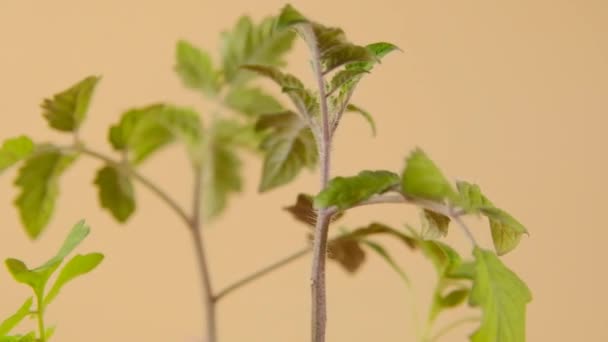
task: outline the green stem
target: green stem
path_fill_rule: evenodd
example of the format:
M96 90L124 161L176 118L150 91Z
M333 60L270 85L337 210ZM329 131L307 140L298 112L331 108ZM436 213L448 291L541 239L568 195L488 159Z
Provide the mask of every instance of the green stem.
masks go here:
M471 322L477 322L479 321L479 317L474 317L470 316L472 317L466 317L453 322L442 329L429 340L429 342L435 342L441 337L445 335L452 330L463 324Z
M46 334L44 320L44 311L43 295L38 293L36 293L37 307L37 318L39 334L39 341L42 342L46 342Z

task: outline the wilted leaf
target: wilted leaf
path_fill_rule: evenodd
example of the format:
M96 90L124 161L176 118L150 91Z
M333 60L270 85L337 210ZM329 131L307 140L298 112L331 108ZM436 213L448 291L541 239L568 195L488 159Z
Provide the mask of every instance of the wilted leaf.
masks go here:
M447 235L448 230L448 226L450 222L450 218L444 215L428 210L424 209L422 212L422 222L421 237L425 240L433 240Z
M355 273L365 260L365 253L357 240L346 238L339 238L328 242L327 249L329 258L334 260L344 267L349 273Z
M23 135L5 140L0 149L0 173L13 165L29 156L34 150L35 146L29 137Z
M368 122L370 126L372 131L372 135L375 136L376 134L376 126L374 121L373 118L370 113L363 109L357 106L352 104L348 104L346 108L346 111L354 112L359 114L364 117L367 122Z
M503 255L514 249L518 244L522 235L527 233L525 227L510 215L501 209L495 208L485 208L481 212L488 217L490 224L493 242L498 255Z
M256 125L256 130L260 132L268 130L271 132L262 143L261 147L265 152L265 156L261 182L258 189L263 192L285 184L294 179L300 172L303 168L307 167L311 168L315 166L318 158L315 139L311 131L307 126L305 122L292 112L286 112L282 113L265 115L260 118Z
M221 51L223 60L223 69L224 77L228 83L237 84L242 84L251 78L252 74L240 69L241 66L247 64L261 64L273 66L282 66L285 64L284 59L284 54L290 50L295 36L291 31L276 29L277 19L272 17L266 18L257 25L254 24L249 17L243 16L237 23L231 32L224 32L222 35L222 47Z
M436 201L452 200L456 198L456 194L450 184L436 165L422 150L417 149L411 153L406 162L406 166L402 178L402 189L405 195L428 199Z
M283 208L292 214L296 220L300 221L309 225L313 227L316 225L317 215L317 210L313 206L313 196L305 194L298 194L296 204ZM343 216L343 212L338 212L331 216L331 221L333 222Z
M199 89L210 95L214 95L219 91L220 85L219 73L214 68L210 56L205 52L194 46L190 43L186 41L181 40L177 42L176 51L176 63L175 70L180 77L185 86L195 89Z
M95 76L89 76L66 90L53 96L53 99L45 99L42 104L43 114L52 128L62 131L72 132L78 130L88 110L89 105L94 89L100 78Z
M123 171L112 165L106 165L98 171L94 182L97 186L99 190L99 200L102 207L109 210L115 219L121 222L125 222L135 210L136 206L135 202L133 185L130 177Z
M52 215L55 205L55 201L59 192L59 178L63 173L75 160L75 156L63 154L49 146L43 146L40 152L25 161L24 165L20 169L14 184L22 190L14 202L19 210L21 219L25 227L26 231L31 238L37 238L48 223Z
M91 253L84 255L76 255L69 261L66 264L59 273L57 279L44 299L44 304L45 306L52 302L59 293L62 288L68 283L74 279L80 276L90 272L100 264L104 257L101 253Z
M505 342L525 342L526 305L532 298L530 291L524 282L514 273L505 266L492 252L476 248L474 254L476 263L474 282L469 301L472 306L481 307L483 314L481 326L471 337L471 341L478 342L498 341Z
M238 88L232 88L225 98L225 103L231 108L240 113L242 113L248 116L257 116L261 114L265 114L278 112L283 109L282 105L273 97L267 94L258 88L236 87Z
M331 180L326 188L315 197L314 204L316 208L323 208L335 206L339 209L343 210L368 199L374 195L386 192L399 183L399 176L389 171L361 171L358 175L350 177L337 177Z
M129 152L131 160L136 164L140 163L156 151L174 140L179 139L185 142L194 161L198 158L197 154L202 135L199 115L191 109L162 104L156 104L145 107L130 110L123 114L119 123L112 126L109 132L109 139L114 149Z
M33 302L33 298L31 297L26 300L18 310L12 315L3 321L0 325L0 339L6 335L26 317L30 314L30 310Z

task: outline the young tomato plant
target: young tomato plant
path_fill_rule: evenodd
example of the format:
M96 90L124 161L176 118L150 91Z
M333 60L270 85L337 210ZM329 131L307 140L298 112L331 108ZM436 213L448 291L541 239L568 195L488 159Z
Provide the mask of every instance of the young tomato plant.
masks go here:
M15 202L28 236L38 238L50 221L59 190L60 175L81 156L96 158L103 164L94 177L100 203L118 222L126 222L136 209L134 182L138 183L157 196L178 215L191 235L201 281L206 321L204 327L206 342L218 342L216 306L225 296L285 265L312 252L311 338L313 342L325 342L327 314L325 263L327 254L352 273L362 265L367 249L377 252L409 285L409 277L385 248L371 238L380 235L392 236L412 251L420 250L435 266L438 277L427 320L417 334L418 341L436 341L453 326L472 321L479 322L479 327L471 336L472 341L525 341L525 306L532 299L528 287L497 257L514 249L526 230L516 219L492 203L475 184L464 182L450 183L431 159L420 148L411 152L402 171L366 170L352 176L331 178L332 143L344 113L353 112L362 115L370 124L375 135L375 125L371 114L351 102L356 86L388 54L400 49L386 41L360 46L349 41L341 28L322 25L309 19L287 4L277 17L269 17L256 24L248 17L241 17L233 29L222 34L221 62L215 64L207 52L185 41L177 42L175 70L185 86L199 92L220 107L221 115L216 112L209 124L203 125L202 116L192 109L165 103L148 104L127 110L116 124L108 129L108 139L117 156L104 155L88 145L78 131L85 120L92 97L100 77L90 76L43 102L43 115L51 128L69 134L73 142L68 145L37 143L25 135L7 139L0 149L0 171L22 162L15 184L21 191ZM288 210L299 220L313 227L312 244L219 290L213 286L206 256L203 224L218 216L226 207L230 197L242 188L239 153L251 150L264 157L260 192L269 191L292 181L306 168L320 170L320 191L315 195L302 193ZM173 142L181 142L186 148L192 175L192 198L189 209L181 207L158 183L141 174L139 166L161 149ZM328 239L329 226L353 208L384 203L415 205L421 209L421 229L397 229L376 221L355 229L345 229ZM281 70L285 53L290 49L297 34L309 47L315 84L312 90L296 77ZM488 219L496 251L481 248L461 218L466 215L482 216ZM482 309L481 317L461 319L438 331L433 325L440 313L468 301L469 306ZM464 258L453 248L438 240L447 234L450 223L455 223L471 241L473 259ZM292 110L251 82L261 75L277 83L293 105Z
M70 259L59 272L50 290L46 291L47 285L51 277L63 262L66 257L80 244L89 233L91 229L82 221L74 226L56 255L40 266L32 269L28 268L24 262L18 259L10 258L4 261L14 280L30 287L34 296L27 299L16 312L0 324L0 342L44 342L49 340L55 331L55 327L47 327L45 323L45 313L49 305L57 296L66 284L79 277L90 272L98 266L104 258L103 254L97 253L79 254ZM9 334L23 319L29 316L33 316L37 319L38 332L32 331L25 334ZM36 309L32 310L34 300Z

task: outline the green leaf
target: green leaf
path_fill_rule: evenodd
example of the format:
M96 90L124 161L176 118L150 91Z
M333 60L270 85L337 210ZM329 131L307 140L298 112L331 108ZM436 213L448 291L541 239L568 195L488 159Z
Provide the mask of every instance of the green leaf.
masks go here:
M19 335L21 334L10 336L4 336L0 335L0 342L36 342L36 334L33 330L25 335Z
M55 206L55 202L59 191L59 178L68 167L72 164L75 159L75 155L67 155L53 149L52 146L43 146L40 152L26 160L24 164L20 169L14 184L22 190L14 202L19 210L21 219L25 227L27 234L32 238L37 238L49 222Z
M33 302L33 298L31 297L26 300L18 310L12 315L3 321L0 325L0 337L4 337L6 335L26 317L30 314L31 307Z
M325 208L335 206L340 210L344 210L370 198L374 195L383 193L398 185L400 180L398 175L388 171L361 171L358 175L350 177L337 177L331 180L326 188L315 197L314 204L316 208Z
M380 63L381 59L385 56L391 52L396 51L400 51L401 49L395 45L391 43L383 42L379 42L367 45L366 48L374 57L373 61L364 61L350 64L346 66L346 69L356 70L357 69L361 69L370 72L376 63Z
M316 165L318 156L315 139L311 131L307 126L305 122L292 112L286 112L282 113L266 115L261 116L256 125L256 130L259 132L270 131L270 133L264 140L261 145L262 150L265 151L265 156L262 174L262 179L259 187L259 191L264 192L288 183L297 177L302 169L306 167L312 168Z
M53 99L45 99L41 106L43 110L43 115L47 120L51 127L60 131L72 132L78 130L88 110L89 105L94 89L100 78L96 76L89 76L66 90L53 96Z
M131 161L136 164L141 163L153 153L170 143L179 139L185 143L193 160L197 159L198 145L201 141L201 124L198 113L190 109L164 104L156 104L130 110L123 114L119 123L112 126L109 132L109 139L115 150L128 152Z
M350 273L354 273L358 270L365 260L365 253L357 240L346 238L340 238L329 241L327 245L328 257L333 260L337 261L344 269Z
M305 194L298 194L296 202L294 205L283 208L292 214L295 219L308 225L312 227L316 226L317 214L317 210L313 206L313 196ZM336 214L332 215L331 220L333 222L337 220L343 216L344 212L337 212Z
M375 61L375 57L367 48L349 43L342 43L329 49L324 53L322 53L320 57L323 69L321 73L326 74L338 67L356 62L370 63Z
M190 88L202 90L206 94L211 96L217 94L220 88L220 74L214 68L210 56L205 52L194 46L190 43L181 39L177 44L176 49L176 63L175 70L180 77L184 85Z
M360 241L366 245L374 251L387 262L392 269L401 277L408 286L411 285L409 278L407 275L395 261L391 255L387 252L385 248L378 244L374 242L364 239Z
M460 181L456 183L456 184L459 195L459 200L458 198L457 204L468 213L476 214L480 212L484 208L491 208L495 206L482 194L481 190L478 185L469 183L464 181Z
M298 11L291 5L287 3L282 9L278 18L277 25L277 29L283 30L292 26L301 23L305 23L309 21Z
M366 73L369 73L369 71L361 68L355 68L353 69L347 69L341 70L335 73L330 82L329 90L327 92L328 96L334 93L342 88L346 85L357 80L361 77Z
M232 137L222 134L226 132L223 128L223 120L217 120L208 131L202 165L202 171L203 181L202 188L204 189L202 202L203 208L203 213L206 218L213 218L217 216L225 209L229 195L242 190L242 183L240 173L241 163L238 157L233 150Z
M423 241L425 240L420 240L416 243L421 249L423 253L434 265L439 277L445 277L458 279L462 278L466 278L466 275L455 271L459 271L462 264L462 260L459 254L451 247L441 242L433 240Z
M503 342L525 342L525 327L526 305L532 298L530 291L526 285L517 275L507 268L493 252L476 248L474 252L475 260L475 278L469 301L471 306L481 307L483 314L481 326L471 337L471 341L478 342L498 341Z
M73 227L56 255L41 266L35 269L35 271L43 270L54 265L62 262L65 257L69 254L88 236L90 232L90 228L83 219L73 226Z
M468 297L471 289L465 288L460 288L450 292L446 295L441 297L439 301L439 305L443 308L453 308L458 306L464 302Z
M281 87L283 92L287 94L298 110L298 112L308 117L315 116L319 110L319 105L317 97L309 90L305 88L304 84L296 77L290 74L284 73L274 67L259 65L243 65L243 69L249 70L271 79Z
M125 222L131 215L135 211L136 207L133 185L130 176L116 166L110 165L106 165L98 171L94 182L97 186L99 191L99 200L102 207L109 210L115 219L121 222Z
M29 137L23 135L5 140L0 148L0 173L18 162L26 158L34 151L35 145Z
M518 245L522 235L527 233L526 228L514 218L503 210L496 208L486 208L481 211L488 217L490 224L492 237L495 248L498 255L503 255L513 250Z
M221 51L223 62L223 71L225 80L229 83L236 84L242 84L251 78L252 74L245 71L240 68L243 64L261 64L275 66L282 66L285 64L284 57L285 53L290 50L295 36L291 31L276 29L277 19L272 17L265 18L256 26L249 17L245 16L240 18L236 25L231 32L224 32L222 35L222 47Z
M357 106L352 104L348 104L346 108L346 111L354 112L359 114L363 116L364 118L369 124L371 128L373 137L374 136L376 136L376 126L374 121L373 118L370 113L363 109Z
M413 238L393 228L381 223L374 222L366 226L359 228L345 234L348 238L359 239L367 238L367 237L375 235L381 235L383 234L392 236L398 239L411 249L417 248L417 241Z
M59 293L62 288L68 283L74 279L80 276L90 272L98 266L102 261L104 257L103 254L97 253L91 253L84 255L76 255L69 261L66 264L60 272L56 280L51 289L46 296L44 300L44 304L45 306L52 302Z
M422 212L422 224L421 235L422 239L427 240L434 240L447 235L448 230L448 226L450 222L450 218L444 215L428 210L424 209Z
M229 107L240 113L242 113L248 116L257 116L261 114L275 113L281 111L283 107L275 98L267 94L258 88L237 87L231 89L224 101Z
M456 194L449 183L435 164L421 149L417 149L410 154L407 160L405 169L402 176L402 189L405 195L438 201L453 200L456 198Z

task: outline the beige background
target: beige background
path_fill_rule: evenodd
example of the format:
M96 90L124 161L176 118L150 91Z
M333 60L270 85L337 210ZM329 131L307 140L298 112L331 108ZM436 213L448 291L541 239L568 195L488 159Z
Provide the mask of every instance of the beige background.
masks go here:
M608 341L606 250L607 171L608 17L606 1L389 1L385 0L338 2L310 0L294 2L309 17L343 27L354 42L392 41L402 47L405 53L392 55L361 86L354 100L374 113L380 134L373 140L363 120L350 116L344 123L335 146L334 175L350 175L363 168L400 170L408 150L421 145L451 177L477 181L491 198L525 223L532 234L505 261L527 281L535 296L528 313L529 341ZM40 100L89 74L103 74L83 135L90 145L109 152L105 129L128 107L163 100L209 110L200 96L183 88L172 71L174 42L182 37L214 51L220 30L230 27L239 15L246 12L257 18L279 11L281 1L75 1L0 0L0 139L26 132L39 139L68 143L69 138L49 131L40 116ZM198 284L188 235L177 218L146 190L138 187L138 213L123 227L99 210L92 180L98 163L84 157L64 178L61 196L52 224L39 242L28 241L10 204L16 193L11 184L15 170L2 175L0 182L0 258L18 256L34 264L54 252L69 227L84 216L95 230L80 251L103 251L108 257L93 275L73 283L48 312L50 322L59 323L56 341L184 341L198 334L202 314L199 307ZM260 162L248 158L246 193L234 201L228 213L205 231L216 289L304 245L304 229L281 210L299 191L317 191L317 176L308 172L291 185L259 197L256 193ZM373 255L364 270L352 278L333 264L329 268L329 341L413 341L409 296L395 274ZM308 341L309 261L307 257L250 286L222 302L219 312L221 341ZM188 171L180 148L171 148L147 163L141 171L158 181L184 204L189 199ZM393 254L416 281L421 307L427 302L434 273L425 260L388 241ZM390 206L355 210L343 222L352 227L378 218L397 226L418 220L414 208ZM15 309L29 292L11 282L6 271L0 271L0 318ZM293 71L302 75L308 71L301 43L291 58ZM488 233L483 222L471 221L479 238L488 247ZM469 248L457 229L448 236L466 254ZM466 326L444 340L461 342L474 327Z

